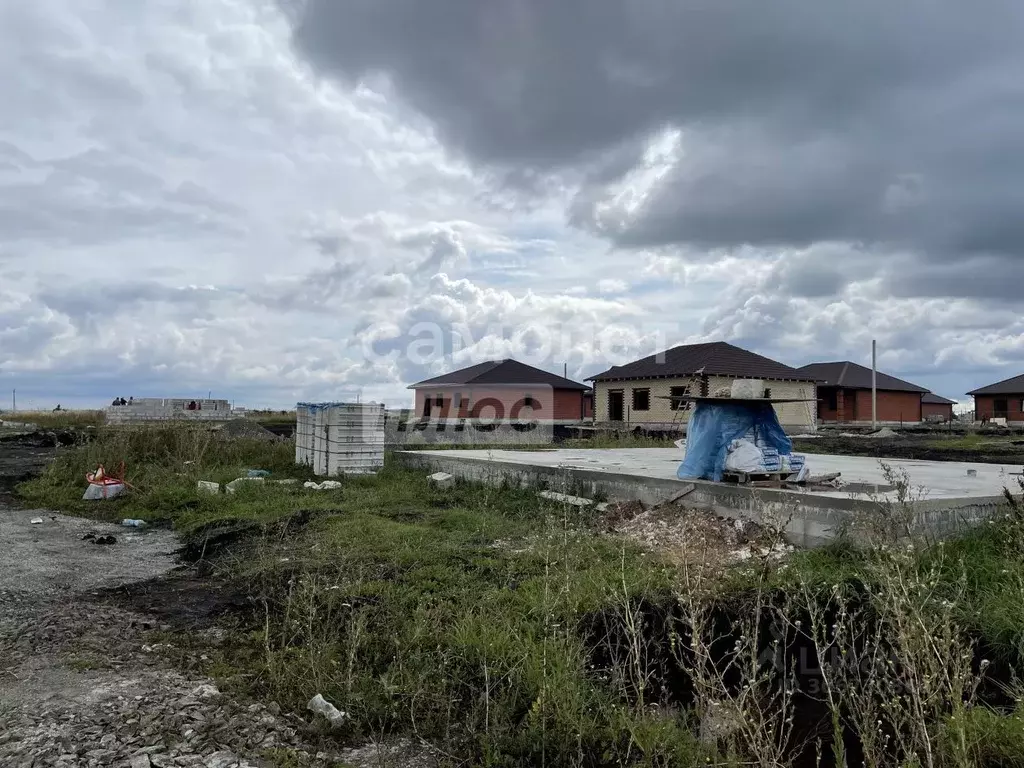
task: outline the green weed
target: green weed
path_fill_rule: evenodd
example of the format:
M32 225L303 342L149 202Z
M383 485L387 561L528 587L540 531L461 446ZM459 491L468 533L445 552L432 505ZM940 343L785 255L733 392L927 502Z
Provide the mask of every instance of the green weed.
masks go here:
M61 411L28 411L4 412L2 419L20 423L30 423L44 429L99 427L105 423L105 413L101 410L63 410Z

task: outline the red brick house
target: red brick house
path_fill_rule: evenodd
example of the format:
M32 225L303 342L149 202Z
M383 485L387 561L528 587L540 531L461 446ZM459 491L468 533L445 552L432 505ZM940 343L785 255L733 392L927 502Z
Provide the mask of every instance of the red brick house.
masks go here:
M872 422L872 372L870 368L848 361L812 363L797 369L802 373L818 380L818 418L824 422ZM922 421L922 396L929 393L927 389L883 373L876 371L877 421L881 423L914 423Z
M974 398L975 404L975 419L983 421L995 418L1005 418L1009 422L1024 422L1024 374L966 393Z
M957 402L932 393L928 393L922 396L922 419L926 421L936 421L940 420L944 422L952 421L953 417L953 407Z
M415 390L415 412L418 417L429 419L474 419L497 421L520 418L556 422L578 422L592 417L593 399L591 390L585 385L511 359L482 363L413 384L409 388Z

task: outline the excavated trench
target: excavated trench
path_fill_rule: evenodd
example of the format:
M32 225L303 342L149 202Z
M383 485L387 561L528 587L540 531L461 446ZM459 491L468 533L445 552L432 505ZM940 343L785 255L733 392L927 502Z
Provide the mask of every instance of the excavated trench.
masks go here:
M589 653L594 675L627 700L687 710L697 705L696 664L706 663L704 679L720 681L721 698L737 696L750 677L742 672L750 665L750 646L739 658L734 650L745 633L757 638L758 673L763 675L762 704L781 706L783 688L793 686L789 705L792 722L784 751L796 768L835 768L832 715L824 697L825 683L814 638L805 629L811 625L810 611L795 608L780 591L766 598L755 628L748 594L727 602L721 600L701 616L699 638L705 662L698 662L691 645L693 627L681 602L668 594L659 600L644 599L587 615L579 628ZM1007 691L1021 660L1001 658L983 639L974 639L973 673L978 674L985 659L985 673L977 695L980 703L1007 712L1013 709L1014 701ZM842 736L847 765L863 765L863 746L855 728L851 726L848 712L843 713ZM840 663L853 664L868 657L864 643L854 643ZM865 600L854 599L845 609L859 612L865 622L874 622ZM829 626L837 620L837 605L819 606L822 625ZM898 690L902 678L898 665L887 668L888 684ZM701 731L722 733L723 723L703 723ZM893 753L894 764L899 764L900 755Z

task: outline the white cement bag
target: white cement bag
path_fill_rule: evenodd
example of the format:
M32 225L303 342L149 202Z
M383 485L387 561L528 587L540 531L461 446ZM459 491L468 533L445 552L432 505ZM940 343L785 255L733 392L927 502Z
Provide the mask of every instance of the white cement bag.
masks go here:
M735 399L742 399L763 398L765 389L763 380L755 379L736 379L731 382L731 397Z
M747 440L734 440L730 445L725 464L725 469L729 471L752 473L764 472L764 460L761 450L753 443Z

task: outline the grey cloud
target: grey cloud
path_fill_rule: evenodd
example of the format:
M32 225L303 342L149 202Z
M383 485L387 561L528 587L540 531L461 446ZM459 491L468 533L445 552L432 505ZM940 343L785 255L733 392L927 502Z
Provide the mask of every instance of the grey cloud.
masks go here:
M294 31L296 44L320 70L351 82L383 72L406 101L433 120L445 141L486 168L505 168L505 181L555 173L582 183L570 219L629 248L681 243L700 250L739 246L804 247L822 241L841 241L914 253L923 261L955 261L967 253L1018 257L1024 242L1024 117L1024 6L1014 0L962 4L920 0L894 4L880 0L851 0L839 4L792 0L709 3L692 0L490 0L352 0L310 0ZM680 150L641 205L631 211L615 204L615 188L647 139L667 128L680 130Z
M78 246L141 236L174 239L199 233L214 234L241 231L236 219L237 209L193 182L186 182L172 186L151 171L105 150L90 149L78 154L40 162L11 144L5 152L16 161L24 172L6 181L0 181L0 240L11 242L27 239L73 243Z
M985 256L961 260L954 263L932 265L926 269L905 268L901 270L893 270L889 277L888 285L894 296L907 297L967 297L994 302L1009 302L1024 306L1024 250L1012 259L1002 259L991 256Z
M35 297L43 306L67 317L75 327L90 332L106 324L119 322L118 317L134 315L147 305L150 309L157 304L164 305L163 316L187 323L216 318L216 304L238 296L227 291L195 287L173 287L151 282L132 281L118 282L92 280L86 277L70 285L50 285L39 290Z

